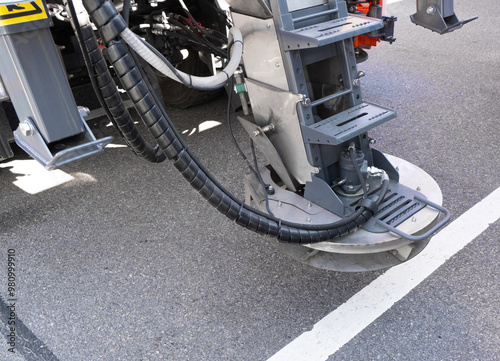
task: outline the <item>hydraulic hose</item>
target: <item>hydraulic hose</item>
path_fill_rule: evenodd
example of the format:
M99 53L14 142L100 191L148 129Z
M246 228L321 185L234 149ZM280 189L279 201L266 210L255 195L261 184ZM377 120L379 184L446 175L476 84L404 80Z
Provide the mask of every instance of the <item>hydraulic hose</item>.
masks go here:
M348 234L364 224L377 212L378 204L387 191L389 181L385 178L379 191L362 200L354 212L334 223L322 225L299 224L279 219L252 208L236 198L221 185L217 181L196 158L190 151L175 128L152 89L148 81L144 76L125 45L114 40L127 26L109 0L85 0L84 5L98 27L108 47L107 55L111 62L124 88L128 93L143 121L167 157L190 184L214 207L220 212L243 227L261 234L276 238L280 241L299 244L307 244L327 241Z
M98 89L104 102L102 106L107 108L113 119L117 129L125 139L134 152L139 156L150 162L157 163L164 161L166 158L164 154L154 147L149 144L142 136L125 106L118 91L115 83L110 73L107 65L98 46L93 30L91 26L84 26L81 29L85 47L89 55L91 65L95 71Z
M185 81L180 80L177 76L165 62L146 46L145 46L137 35L127 28L122 31L120 35L125 42L138 54L145 60L160 72L176 81L183 83L187 82L192 86L198 88L210 88L223 86L234 73L239 66L243 48L241 31L234 27L229 30L229 42L233 41L235 43L233 47L233 53L228 63L224 69L216 75L208 77L202 77L192 76L181 71L177 71Z
M158 151L146 142L140 133L123 102L99 48L91 25L89 25L88 16L81 14L86 12L82 7L80 2L78 8L82 10L77 12L72 0L68 0L67 4L73 20L73 24L89 75L93 87L100 103L110 120L118 131L124 138L135 154L148 161L156 163L164 161L166 158L164 154ZM80 19L84 19L84 26L80 26Z

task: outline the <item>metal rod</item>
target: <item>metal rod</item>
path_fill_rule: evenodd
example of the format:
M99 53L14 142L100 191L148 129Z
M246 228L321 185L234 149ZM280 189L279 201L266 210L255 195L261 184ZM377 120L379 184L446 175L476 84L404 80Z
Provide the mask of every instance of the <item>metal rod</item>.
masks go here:
M352 88L346 90L339 92L338 92L311 102L311 107L314 107L320 105L329 101L348 94L352 93Z

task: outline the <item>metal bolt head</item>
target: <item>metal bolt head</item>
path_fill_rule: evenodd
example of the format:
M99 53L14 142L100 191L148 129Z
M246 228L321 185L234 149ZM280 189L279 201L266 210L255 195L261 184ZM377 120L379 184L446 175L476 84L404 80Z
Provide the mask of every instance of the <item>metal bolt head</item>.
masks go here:
M90 113L90 112L89 108L82 106L78 106L78 110L80 114L81 117L83 118L87 117Z
M308 97L304 95L302 95L302 102L303 106L307 107L311 106L311 99Z
M259 130L255 130L252 132L255 137L259 136L261 133Z
M35 131L33 126L30 120L27 119L20 122L19 127L20 132L25 136L31 136L33 135Z
M150 6L153 7L157 7L158 5L159 4L155 1L150 1Z
M308 223L311 222L311 218L309 217L307 217L306 220Z
M279 62L275 62L275 67L280 67L280 63Z
M271 24L269 23L267 23L266 26L267 29L271 29Z
M348 184L347 189L350 191L354 190L354 186L353 185L349 185Z
M426 13L429 15L433 15L435 14L437 10L436 7L431 5L432 6L430 6L426 9Z

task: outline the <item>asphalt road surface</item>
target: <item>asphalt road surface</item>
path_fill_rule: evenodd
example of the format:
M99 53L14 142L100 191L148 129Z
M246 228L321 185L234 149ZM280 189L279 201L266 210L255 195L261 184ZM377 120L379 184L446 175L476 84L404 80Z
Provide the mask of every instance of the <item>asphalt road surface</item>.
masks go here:
M219 214L188 186L170 163L152 165L135 157L106 122L90 124L98 136L111 135L116 137L111 147L98 156L75 163L48 175L18 149L15 159L0 164L0 310L1 326L0 360L267 360L379 277L385 272L340 273L311 268L288 258L277 250L272 240L242 229ZM460 19L478 15L479 19L444 37L411 24L408 16L415 11L415 1L405 0L390 4L388 12L398 17L395 44L381 44L370 51L370 60L358 66L368 74L362 79L365 100L396 109L399 117L371 131L379 149L407 160L429 172L442 187L445 207L451 210L454 220L499 188L500 38L497 33L500 4L494 1L455 1L455 9ZM325 360L500 360L500 301L499 258L500 221L495 220L487 229L344 345ZM167 110L192 149L228 189L243 198L244 165L234 149L224 124L226 100L223 96L208 104L189 110ZM16 302L8 301L7 257L10 249L16 256ZM8 320L14 309L17 323L16 353L9 352ZM236 128L237 138L244 142L243 130ZM500 208L500 204L483 210L484 214ZM454 236L443 241L453 244Z

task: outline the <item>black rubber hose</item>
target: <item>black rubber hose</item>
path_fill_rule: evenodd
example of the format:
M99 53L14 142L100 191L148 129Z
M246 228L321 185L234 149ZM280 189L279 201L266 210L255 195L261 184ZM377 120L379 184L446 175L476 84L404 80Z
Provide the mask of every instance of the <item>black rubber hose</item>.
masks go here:
M128 93L142 119L165 154L184 177L206 200L220 212L240 225L255 232L277 238L283 242L306 244L327 241L348 234L364 224L377 212L377 204L388 189L388 180L384 180L379 192L363 200L354 212L334 223L322 225L299 224L281 220L247 206L222 187L192 154L178 133L150 87L124 44L110 40L122 31L123 26L114 13L108 0L86 0L84 4L92 17L95 10L99 12L98 21L94 20L98 26L108 26L103 35L108 46L108 56L123 86ZM106 19L102 16L105 11L110 14Z
M73 22L78 42L79 43L92 85L101 106L105 111L108 117L118 131L124 138L135 153L139 156L151 162L160 162L166 159L163 153L159 153L143 139L122 101L115 84L110 74L107 66L100 52L91 26L89 25L82 27L80 26L72 0L68 0L68 6Z
M342 236L351 232L364 224L376 211L375 202L379 194L372 196L373 200L367 199L369 207L363 205L350 215L338 221L328 225L316 225L298 224L277 219L264 213L250 208L232 196L227 191L214 181L211 175L199 166L199 162L193 157L172 126L170 119L160 110L160 106L148 88L146 82L125 45L119 42L109 42L108 47L108 56L124 88L129 94L144 122L168 158L173 160L175 166L192 186L211 204L222 213L239 224L251 230L277 238L282 242L302 243L306 244L324 241Z
M95 73L98 87L97 92L101 95L103 102L102 107L107 109L111 115L116 127L133 151L139 156L150 162L157 163L164 161L166 158L162 152L158 152L157 148L150 145L142 136L124 104L118 91L115 83L110 73L107 65L98 46L98 44L91 26L85 26L81 28L84 45L89 56L90 64Z

